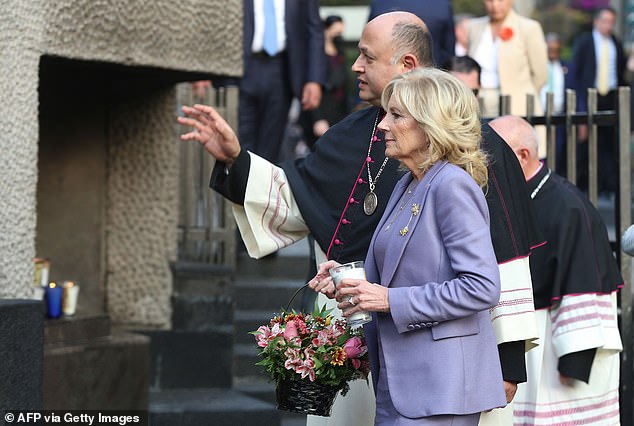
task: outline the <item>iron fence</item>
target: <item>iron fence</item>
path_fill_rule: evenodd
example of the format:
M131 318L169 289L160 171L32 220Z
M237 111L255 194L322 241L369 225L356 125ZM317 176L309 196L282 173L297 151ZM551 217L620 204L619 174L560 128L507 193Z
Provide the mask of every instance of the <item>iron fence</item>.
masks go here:
M547 94L544 116L533 115L535 101L533 95L527 95L527 114L524 118L534 126L546 126L547 165L556 171L557 159L555 134L557 126L564 126L566 139L565 177L573 183L577 184L577 159L578 149L587 149L588 163L587 167L588 185L587 191L589 200L598 207L598 154L602 144L615 143L617 147L617 154L613 166L618 168L617 188L611 209L614 215L614 236L611 243L625 283L619 294L619 326L624 348L621 356L620 398L621 424L634 424L633 403L634 399L633 386L634 379L632 316L631 258L621 251L620 237L632 222L632 190L630 104L630 87L618 87L615 105L611 110L597 110L597 90L592 88L587 91L587 111L580 112L576 111L577 93L569 88L566 92L566 110L562 113L554 113L554 98L552 93ZM597 127L610 126L614 128L615 141L599 140ZM577 128L580 124L588 127L588 139L586 144L577 144ZM500 96L499 115L510 114L510 96Z
M234 269L236 260L235 251L236 242L235 235L236 226L231 210L231 203L209 188L209 180L215 161L199 143L181 142L180 155L180 189L178 232L178 261L210 263ZM237 87L207 88L202 98L197 98L192 92L191 84L185 82L177 87L177 91L179 106L199 103L214 106L233 128L237 130L237 117L238 91ZM179 125L178 134L182 134L186 129Z

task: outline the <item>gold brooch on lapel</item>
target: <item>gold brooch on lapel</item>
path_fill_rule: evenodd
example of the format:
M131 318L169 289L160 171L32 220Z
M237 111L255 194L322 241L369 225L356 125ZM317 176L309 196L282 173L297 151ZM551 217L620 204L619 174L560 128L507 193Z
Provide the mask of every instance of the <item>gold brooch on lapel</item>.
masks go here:
M404 227L399 230L399 234L404 237L407 234L409 230L409 225L413 217L419 214L420 210L420 205L417 203L413 203L411 209L411 214L409 219L407 223Z

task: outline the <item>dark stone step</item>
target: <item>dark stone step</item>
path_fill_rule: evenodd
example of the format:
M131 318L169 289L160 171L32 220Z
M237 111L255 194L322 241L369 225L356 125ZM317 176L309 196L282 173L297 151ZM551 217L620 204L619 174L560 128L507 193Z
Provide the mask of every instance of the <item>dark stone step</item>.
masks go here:
M175 294L172 298L172 326L174 330L193 331L211 331L216 330L218 326L231 326L233 321L233 315L234 305L233 298L228 295L181 294Z
M282 414L273 405L231 389L176 389L150 393L150 425L155 426L237 426L280 426Z
M43 392L44 396L43 408L47 410L97 410L107 408L113 410L147 410L150 373L150 341L148 337L139 334L123 332L114 332L111 336L80 343L45 345L44 350Z
M235 378L233 390L234 389L246 395L256 398L277 407L277 403L275 395L275 383L258 376L245 376L247 377ZM286 411L280 411L282 418L282 426L305 426L307 416L304 414L295 413Z
M259 377L265 379L269 377L262 366L256 365L261 359L258 355L258 347L254 344L236 344L234 347L234 354L233 363L234 379L238 379L244 377Z
M310 264L308 256L286 256L278 255L274 257L267 257L260 259L253 259L245 255L237 258L236 272L236 276L241 277L274 278L287 278L292 279L305 280L308 274Z
M313 291L308 288L297 292L305 284L304 281L295 279L279 279L248 277L242 277L235 282L235 307L239 310L257 310L270 309L278 311L282 308L286 308L292 300L291 308L298 308L301 303L303 297L303 293Z
M234 382L233 389L245 394L264 401L273 405L276 405L275 390L276 386L274 382L268 380L268 376L260 375L247 375L234 378Z
M198 262L178 261L172 263L172 270L174 275L178 277L191 278L202 278L212 276L223 276L230 277L234 271L228 266L203 262Z
M218 296L231 296L231 287L235 270L226 266L214 264L197 262L187 262L179 261L172 264L172 270L174 286L174 293L179 294L196 294Z
M232 377L233 333L231 328L199 332L176 330L143 330L139 332L151 337L152 359L152 389L197 388L230 388Z
M77 315L69 317L61 317L58 319L47 319L44 324L44 338L45 344L72 343L86 342L95 339L106 338L110 336L111 330L111 325L109 316L105 315Z
M234 344L253 344L255 347L255 337L250 332L255 331L262 325L268 325L273 316L279 313L280 309L279 308L275 310L250 310L246 311L240 310L236 311L234 317Z

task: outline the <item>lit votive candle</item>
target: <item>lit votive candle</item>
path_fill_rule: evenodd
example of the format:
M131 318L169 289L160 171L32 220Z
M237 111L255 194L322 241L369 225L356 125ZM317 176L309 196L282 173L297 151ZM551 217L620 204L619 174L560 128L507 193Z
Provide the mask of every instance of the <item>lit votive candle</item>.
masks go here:
M49 283L49 277L50 263L48 260L44 260L42 263L41 275L41 279L40 283L42 287L46 287Z
M65 316L71 316L75 314L77 303L79 289L79 285L77 282L69 281L65 281L63 287L62 311Z
M50 318L59 318L61 315L61 310L63 289L55 283L51 282L45 289L45 295L47 306L47 313Z

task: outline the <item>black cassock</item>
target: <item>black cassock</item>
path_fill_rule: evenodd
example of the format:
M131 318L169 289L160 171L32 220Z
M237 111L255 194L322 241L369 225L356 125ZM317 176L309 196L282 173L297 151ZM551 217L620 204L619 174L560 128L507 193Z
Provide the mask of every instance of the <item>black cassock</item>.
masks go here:
M530 263L533 285L535 309L549 308L567 295L577 295L590 293L609 294L618 289L623 281L609 242L607 231L599 213L584 194L570 182L543 166L539 172L526 183L533 196L540 227L548 243L530 256ZM595 353L595 349L568 354L559 359L559 371L568 376L587 381Z

